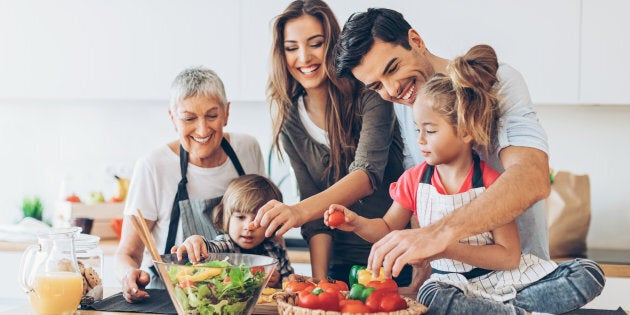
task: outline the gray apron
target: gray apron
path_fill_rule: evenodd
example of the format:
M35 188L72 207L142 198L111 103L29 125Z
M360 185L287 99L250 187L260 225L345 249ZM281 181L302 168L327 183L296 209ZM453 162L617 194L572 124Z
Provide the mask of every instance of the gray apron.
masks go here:
M177 193L174 199L169 226L169 230L164 251L164 253L170 253L170 249L175 245L175 241L180 215L182 219L182 230L184 239L192 235L202 235L208 239L213 239L219 234L212 224L212 216L214 207L220 203L222 196L209 199L190 200L186 186L187 178L188 154L180 144L180 168L182 177L178 185ZM221 144L222 148L236 169L239 176L246 175L234 151L227 140L223 138ZM148 287L155 288L164 288L160 278L152 266L151 269L152 273L151 281Z

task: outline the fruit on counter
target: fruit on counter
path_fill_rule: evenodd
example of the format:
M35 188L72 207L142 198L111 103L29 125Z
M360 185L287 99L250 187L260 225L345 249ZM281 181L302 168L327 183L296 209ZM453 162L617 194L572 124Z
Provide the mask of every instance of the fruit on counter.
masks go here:
M116 191L110 202L116 202L112 200L118 200L117 202L120 202L125 201L128 191L130 182L130 178L124 178L114 175L117 184L116 189Z
M74 193L65 198L65 201L73 203L81 203L81 198L80 200L79 196Z
M90 193L86 202L88 204L96 204L105 202L105 199L103 193L99 191L93 191L95 192L90 192Z

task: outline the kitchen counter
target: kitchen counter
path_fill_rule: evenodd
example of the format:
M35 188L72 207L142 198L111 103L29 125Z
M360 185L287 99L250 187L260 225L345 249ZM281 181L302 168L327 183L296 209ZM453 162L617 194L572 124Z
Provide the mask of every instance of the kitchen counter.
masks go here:
M155 313L120 312L100 311L89 310L77 310L73 315L155 315ZM6 315L25 314L31 315L35 313L29 303L24 305L19 306L0 312L0 315ZM258 304L254 310L254 315L259 314L277 314L276 309L270 309L271 304L269 305L261 304L260 308L261 312L256 312L259 306ZM106 287L104 290L104 296L107 297L115 294L120 292L120 288Z

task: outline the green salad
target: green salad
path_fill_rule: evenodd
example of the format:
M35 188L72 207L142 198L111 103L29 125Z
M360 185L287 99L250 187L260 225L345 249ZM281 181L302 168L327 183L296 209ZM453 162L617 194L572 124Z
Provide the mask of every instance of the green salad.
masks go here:
M194 265L168 265L168 272L176 297L186 314L204 315L221 314L244 314L250 305L258 302L253 298L258 296L259 291L265 283L266 277L263 267L247 267L243 265L235 266L226 261L215 260L206 263Z

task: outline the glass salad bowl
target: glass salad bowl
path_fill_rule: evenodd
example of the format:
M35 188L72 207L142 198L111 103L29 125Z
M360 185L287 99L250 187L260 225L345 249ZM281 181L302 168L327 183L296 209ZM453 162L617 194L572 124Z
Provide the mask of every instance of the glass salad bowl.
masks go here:
M185 255L183 261L178 261L175 254L162 255L162 262L153 261L164 282L170 297L179 315L206 314L228 314L232 315L251 314L263 289L266 285L277 263L276 259L266 256L235 253L210 253L208 258L194 265L190 263Z

